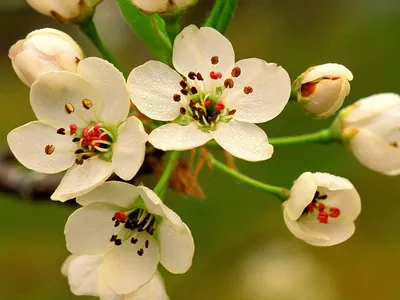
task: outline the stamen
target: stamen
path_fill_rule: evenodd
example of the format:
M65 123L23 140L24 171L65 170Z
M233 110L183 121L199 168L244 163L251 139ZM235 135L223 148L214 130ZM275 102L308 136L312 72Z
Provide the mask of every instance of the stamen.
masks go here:
M132 244L136 244L138 241L139 240L135 238L131 238L131 242Z
M138 255L141 256L144 254L144 251L141 247L137 252Z
M114 242L117 238L117 235L112 235L111 239L110 237L110 242Z
M90 154L84 154L84 156L83 154L81 158L84 160L86 160L92 157L91 156Z
M218 64L219 62L219 57L217 56L213 56L211 59L211 63L214 65Z
M145 248L147 249L149 246L149 240L146 240L145 243Z
M115 220L120 221L118 222L123 222L127 220L127 215L123 212L115 212L114 216Z
M236 109L233 109L229 111L228 114L229 115L234 115L236 113Z
M179 94L175 94L173 95L173 99L175 102L179 102L181 100L181 96Z
M70 114L74 112L75 110L74 106L70 103L68 103L64 105L64 111L68 114Z
M72 142L79 142L81 139L82 138L76 137L72 139Z
M181 87L185 89L187 87L187 83L183 80L181 81L179 82L181 83L179 83Z
M46 145L44 151L45 149L45 153L48 155L51 155L55 150L55 146L53 145Z
M243 90L245 94L249 94L253 92L253 88L250 86L245 86Z
M70 130L70 135L72 135L76 133L77 129L77 125L76 124L72 124L69 126Z
M328 219L329 215L325 212L320 212L318 215L317 220L318 218L319 222L324 224L328 224Z
M84 159L75 159L75 164L80 165L82 165L84 161L82 160Z
M122 244L122 240L120 239L116 239L114 242L116 246L120 246Z
M395 141L391 141L389 144L394 147L397 148L398 147L398 143Z
M186 113L186 109L183 107L180 108L180 113L184 115Z
M309 82L302 84L301 89L301 93L302 97L308 97L312 95L315 91L316 89L316 85L318 85L314 82Z
M198 91L196 87L192 86L194 87L191 87L190 91L193 95L197 94Z
M74 153L78 155L84 153L84 150L82 149L77 149Z
M220 79L222 78L222 74L221 72L217 72L211 71L210 74L210 78L215 80Z
M224 83L225 88L233 88L234 86L234 81L230 78L229 78L225 80Z
M197 80L201 81L205 80L204 79L200 73L199 72L195 75L197 76Z
M188 73L188 77L192 80L195 80L197 75L195 72L192 71Z
M82 99L82 103L81 101L83 107L87 110L88 110L93 107L93 105L92 101L86 98L83 101Z
M215 110L218 112L220 112L225 109L225 107L224 103L220 100L215 106Z
M65 128L61 128L57 129L57 134L64 135L65 135Z
M339 216L341 213L340 209L335 207L333 207L329 209L330 213L329 216L335 218L339 217Z
M180 91L182 94L186 96L187 94L188 96L188 90L184 89L181 89Z
M241 75L241 71L240 67L237 67L233 68L233 69L231 73L231 76L234 77L239 77Z
M211 100L206 100L204 103L204 107L209 107L211 104Z

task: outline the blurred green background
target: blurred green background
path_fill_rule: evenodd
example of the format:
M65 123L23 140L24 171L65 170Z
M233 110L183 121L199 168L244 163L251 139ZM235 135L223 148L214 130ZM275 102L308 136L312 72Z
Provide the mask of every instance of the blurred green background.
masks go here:
M163 272L171 299L180 300L190 299L275 300L398 299L398 277L400 242L398 215L400 209L399 192L399 179L384 176L362 167L343 146L306 145L275 149L275 155L268 161L256 164L236 161L240 170L268 183L290 187L293 180L305 171L323 171L349 178L358 189L363 201L363 211L357 222L357 230L354 236L343 244L328 248L316 248L294 238L284 225L279 201L262 192L232 181L223 174L203 170L200 181L208 198L202 201L169 193L165 200L191 228L196 242L196 252L193 266L186 275L173 275ZM238 58L257 57L282 65L294 79L309 66L329 62L342 63L354 73L351 93L346 100L346 105L368 95L381 92L400 92L399 78L400 62L400 2L396 0L342 0L330 1L308 0L242 0L233 23L227 34L234 46ZM59 299L79 299L70 293L66 279L60 273L60 266L67 255L62 228L73 208L48 201L36 203L1 193L0 223L0 299L28 300ZM5 146L7 133L12 129L34 118L28 102L29 89L22 84L14 73L7 55L9 47L34 29L52 27L66 31L76 39L90 56L100 55L74 25L60 25L34 11L22 0L0 0L0 100L0 144ZM124 23L113 0L106 0L97 8L96 21L105 41L128 71L151 58L143 43L135 37ZM270 137L306 133L324 128L331 121L314 121L303 115L302 110L293 103L289 103L286 110L278 117L264 126ZM199 5L188 13L185 22L201 24L211 7L212 0L200 0Z

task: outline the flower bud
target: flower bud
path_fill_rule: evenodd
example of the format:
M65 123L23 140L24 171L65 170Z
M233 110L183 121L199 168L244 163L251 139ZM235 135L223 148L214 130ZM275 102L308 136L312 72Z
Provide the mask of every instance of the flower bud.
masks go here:
M331 63L310 67L306 72L305 72L299 76L293 84L293 89L297 95L297 102L302 105L307 112L317 119L323 119L332 116L342 105L345 98L350 93L350 85L349 83L353 78L352 72L342 65Z
M132 3L141 10L144 14L152 14L156 13L164 15L176 15L190 7L196 4L198 0L132 0Z
M66 70L72 72L76 72L77 65L84 56L82 50L79 46L70 36L63 32L55 29L46 28L31 32L24 40L20 40L11 47L9 51L9 56L12 62L12 65L17 75L26 85L30 86L42 74L52 71L59 71Z
M52 17L61 23L81 22L92 16L94 12L94 8L104 0L61 0L63 1L55 0L27 0L28 4L33 8L42 14Z
M340 126L340 138L348 145L355 156L362 164L371 169L384 174L393 176L400 174L400 96L392 93L384 93L367 97L356 102L352 105L342 110L337 119Z

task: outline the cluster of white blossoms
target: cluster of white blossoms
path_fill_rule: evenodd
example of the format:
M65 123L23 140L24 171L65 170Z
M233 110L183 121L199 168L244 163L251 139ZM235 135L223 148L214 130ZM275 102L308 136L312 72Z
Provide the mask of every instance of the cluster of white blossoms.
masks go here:
M173 45L173 69L164 63L151 61L133 69L127 79L110 62L94 57L85 58L82 50L71 37L55 29L43 29L34 31L11 47L9 55L16 74L30 89L30 103L37 120L12 130L7 138L10 149L22 165L37 172L51 174L67 171L51 198L62 202L74 198L82 206L69 217L65 227L66 246L71 253L62 268L74 294L96 296L103 300L169 299L157 267L161 263L170 273L183 274L191 267L195 248L191 231L178 215L166 206L155 192L144 186L135 186L129 183L108 180L114 173L126 182L135 177L144 162L147 141L156 149L182 151L200 147L213 140L233 156L249 161L265 161L274 154L265 132L255 124L267 122L280 114L293 94L308 113L317 118L327 118L339 110L350 91L351 72L342 65L328 64L312 67L298 77L292 85L288 73L277 64L254 58L235 61L234 49L226 37L213 28L190 25L178 34ZM332 246L347 240L355 231L354 222L361 210L360 196L348 180L331 174L305 172L296 180L283 205L283 217L288 229L297 237L314 246ZM379 94L359 101L340 112L334 123L335 139L348 145L358 159L369 168L390 175L400 174L400 96L393 94ZM39 11L62 21L81 20L93 14L93 9L100 1L39 1L29 0L30 4ZM185 9L197 1L132 1L145 13L163 12L169 9ZM146 132L142 123L135 115L136 110L130 110L131 105L150 120L160 121L151 132Z

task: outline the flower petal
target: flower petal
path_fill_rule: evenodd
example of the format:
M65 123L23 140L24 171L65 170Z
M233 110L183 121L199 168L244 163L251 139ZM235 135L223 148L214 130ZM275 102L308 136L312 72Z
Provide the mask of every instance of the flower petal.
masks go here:
M159 197L150 189L144 186L137 186L138 190L140 190L140 194L148 210L151 214L155 214L160 216L164 218L164 221L168 222L172 226L179 231L183 230L183 224L184 224L179 216L165 205L163 203Z
M111 289L104 275L106 271L104 269L104 265L100 265L98 273L99 271L98 277L99 275L98 287L98 291L100 300L126 300L126 299L125 295L121 295L116 293L115 291Z
M93 85L77 74L64 71L59 72L50 72L43 75L32 85L30 95L30 100L34 113L40 121L46 124L52 125L57 128L61 127L66 128L71 124L75 124L79 127L84 126L90 121L97 120L102 108L101 98L97 91ZM88 99L93 103L93 107L88 110L83 107L82 102L84 99ZM69 103L73 105L75 112L69 114L65 112L65 105Z
M192 149L203 145L207 142L212 139L211 135L200 130L195 122L192 122L185 126L174 123L163 125L157 128L150 133L149 137L149 141L155 148L160 149L166 151L172 150L176 150L180 151Z
M68 276L68 273L70 265L72 261L73 260L77 257L79 256L75 255L69 255L66 259L62 265L61 270L61 274L66 277Z
M128 294L136 290L151 280L156 272L159 259L157 243L153 236L151 236L146 233L142 233L136 238L139 240L135 245L127 241L107 252L104 258L104 275L110 287L118 294ZM144 250L142 257L137 253L140 249ZM145 249L145 241L149 240L149 247Z
M107 180L111 175L113 171L113 168L111 163L98 159L95 158L84 161L83 165L76 165L69 169L64 176L59 185L51 197L52 200L58 200L62 202L82 195L92 190Z
M364 98L358 101L352 105L347 108L350 112L345 116L345 123L349 125L353 125L352 123L363 121L370 118L374 117L391 108L400 105L400 96L396 94L392 93L381 93Z
M70 215L65 226L64 233L66 238L67 248L72 254L88 255L104 254L108 249L110 245L110 237L120 230L120 229L114 227L114 223L112 220L114 213L118 211L119 207L102 203L93 203L80 209L79 209Z
M124 300L147 300L151 299L158 300L169 300L169 298L166 292L163 280L160 274L156 273L152 279L146 284L141 287L136 291L130 294L126 295Z
M86 206L93 203L106 203L120 207L127 208L131 208L133 204L138 197L140 192L139 188L133 185L124 182L114 181L109 181L104 183L95 189L79 197L77 197L76 202L83 206Z
M288 102L291 91L291 85L289 75L282 67L278 66L274 63L268 63L260 59L252 58L242 60L236 63L236 66L241 68L241 75L234 79L234 87L229 93L226 102L228 109L237 109L234 118L240 121L255 123L260 123L265 122L274 118L281 113ZM254 90L246 95L243 88L250 86Z
M166 269L172 273L176 274L180 274L184 273L191 267L195 248L193 238L189 228L183 222L183 230L179 232L175 230L176 229L171 226L166 222L162 222L157 229L160 248L160 261Z
M145 133L143 125L139 119L132 116L125 121L118 129L118 138L116 142L112 147L113 153L112 162L115 173L124 180L130 180L135 176L142 165L145 157L146 143L148 139L148 135Z
M181 97L185 97L180 92L181 86L180 88L179 82L183 79L178 73L165 64L157 61L150 61L134 69L130 74L127 81L132 102L133 102L141 113L152 119L163 121L170 121L175 119L180 113L180 108L182 105L178 102L174 101L173 96L178 93Z
M273 146L268 143L268 138L265 132L255 124L248 123L232 120L227 123L219 123L216 130L210 133L222 148L234 156L249 161L260 161L268 159L273 155Z
M318 187L316 179L314 174L309 172L305 172L296 180L292 187L290 191L290 198L286 201L284 206L286 215L289 219L294 221L298 219L302 214L307 205L310 204L313 199Z
M353 153L360 162L367 167L375 171L388 175L394 176L400 174L400 153L399 149L389 145L385 140L367 130L360 129L358 133L350 140L350 147Z
M79 63L77 72L84 78L94 86L101 96L103 108L100 114L100 120L110 124L118 124L126 119L129 113L130 101L125 80L121 72L110 63L105 60L95 57L91 57L83 60Z
M13 130L8 134L7 139L10 149L21 164L28 168L38 172L51 174L60 172L68 168L73 165L76 157L74 152L77 148L76 144L72 142L71 137L61 135L56 133L56 129L52 126L46 125L38 121L34 121L26 124ZM48 145L53 145L55 149L53 153L49 155L45 153L45 147Z
M230 77L230 73L234 65L235 57L234 51L232 45L229 40L216 30L212 28L208 27L197 28L194 24L185 28L175 39L173 51L173 64L176 70L183 75L187 76L189 72L200 72L204 78L209 78L210 71L221 72L223 77ZM213 56L218 56L219 60L218 64L212 66L211 59Z
M320 65L312 67L305 72L306 75L304 77L302 81L302 83L310 82L316 80L325 76L338 77L343 77L348 78L346 79L350 81L353 79L353 75L349 69L342 65L334 63L328 63L326 64Z
M98 270L103 260L103 255L85 255L81 256L78 256L71 260L68 272L68 280L72 293L76 295L99 296L98 289Z

